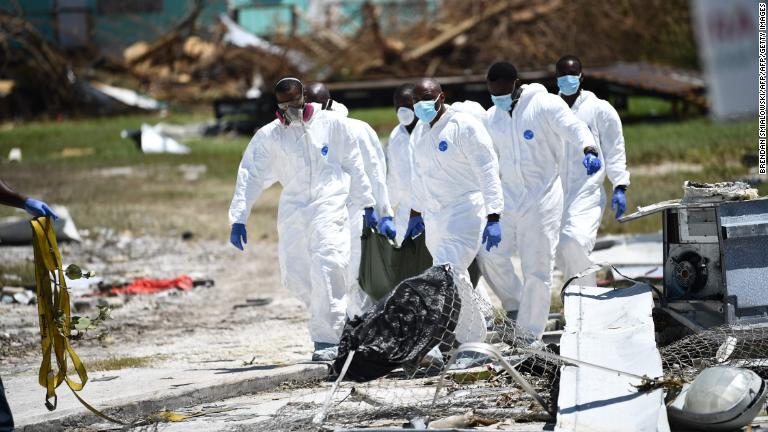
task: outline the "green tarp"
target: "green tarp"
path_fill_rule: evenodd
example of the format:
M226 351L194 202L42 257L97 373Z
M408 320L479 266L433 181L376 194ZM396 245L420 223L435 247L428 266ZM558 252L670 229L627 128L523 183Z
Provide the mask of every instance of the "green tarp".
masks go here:
M364 229L361 239L362 243L359 276L359 283L361 287L373 300L377 301L381 299L403 280L419 275L432 266L432 257L425 244L425 235L421 235L414 239L405 239L399 248L394 243L372 229ZM469 269L470 277L473 285L477 284L480 274L476 263L474 260Z

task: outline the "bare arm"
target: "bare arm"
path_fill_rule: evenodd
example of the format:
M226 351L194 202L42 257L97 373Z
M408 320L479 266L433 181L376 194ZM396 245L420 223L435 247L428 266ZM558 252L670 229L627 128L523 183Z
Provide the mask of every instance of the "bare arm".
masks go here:
M0 180L0 204L4 205L23 209L26 198L10 188L7 184Z

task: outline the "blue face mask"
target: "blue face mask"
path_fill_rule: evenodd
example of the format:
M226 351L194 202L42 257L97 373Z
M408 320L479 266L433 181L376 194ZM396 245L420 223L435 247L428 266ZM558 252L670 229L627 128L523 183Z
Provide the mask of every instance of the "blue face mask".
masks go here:
M436 104L440 96L434 100L420 101L414 104L414 111L417 118L422 121L426 123L430 123L437 115L438 111L436 108Z
M567 75L561 76L557 78L557 83L561 94L566 96L570 96L576 93L579 90L581 74L577 75Z
M504 95L499 96L491 95L492 102L497 108L503 111L509 111L511 108L513 102L512 97L512 93Z

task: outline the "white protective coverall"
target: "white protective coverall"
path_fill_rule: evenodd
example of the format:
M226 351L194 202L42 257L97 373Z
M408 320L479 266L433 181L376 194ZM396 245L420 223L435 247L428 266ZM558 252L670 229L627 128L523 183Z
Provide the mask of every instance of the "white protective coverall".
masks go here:
M375 208L379 218L387 216L393 217L394 215L390 202L387 184L387 173L386 158L377 134L368 124L360 120L348 117L348 108L339 102L330 99L328 110L343 117L349 124L352 130L362 157L366 174L372 187L373 196L376 203ZM361 288L358 281L361 253L361 235L363 227L363 220L364 208L356 206L352 201L348 201L348 205L351 241L351 248L347 297L347 313L349 317L361 315L365 309L374 303Z
M606 203L606 194L602 185L607 174L614 188L619 185L630 186L630 175L626 168L626 155L621 121L619 115L609 102L599 99L591 92L582 90L571 109L578 118L588 125L596 143L600 158L605 167L590 177L586 174L577 146L566 146L565 163L561 164L560 171L564 193L564 210L557 256L557 265L566 280L575 274L587 268L593 264L588 256L594 247L599 226ZM596 285L595 274L581 278L579 283L591 286Z
M596 144L585 124L576 118L561 97L548 93L541 84L522 85L522 93L511 115L494 107L489 108L487 126L498 154L504 194L505 208L501 220L503 242L489 252L482 249L478 258L482 275L500 299L505 310L518 311L517 324L527 329L536 337L540 337L546 324L551 298L552 274L563 209L563 193L558 166L564 158L564 143L574 146L576 153ZM516 252L520 256L524 282L517 277L511 258Z
M411 136L404 125L398 124L390 133L387 146L387 183L391 205L395 210L395 224L397 232L397 243L402 244L410 216L411 204L403 200L410 195L412 162L413 153L412 151ZM487 114L485 109L478 103L473 101L454 102L449 105L454 111L469 114L485 123Z
M446 107L446 111L433 126L419 120L413 132L413 159L412 194L408 199L413 209L422 213L425 225L426 244L433 258L433 265L450 263L454 270L462 304L455 333L459 342L483 341L486 333L486 324L470 282L467 269L478 253L487 215L501 212L505 206L499 175L499 167L490 136L482 123L471 115L455 111L450 107Z
M343 104L340 102L331 99L330 101L330 105L327 109L330 111L335 112L345 117L347 117L349 112L347 107Z
M472 115L474 117L484 123L487 121L487 112L485 108L477 102L469 100L464 100L466 101L461 101L450 104L450 107L454 109L456 112L460 112Z
M412 162L413 153L410 135L405 126L398 124L391 132L388 140L387 153L388 168L387 173L387 183L390 201L395 210L394 220L397 233L396 242L401 245L406 231L412 206L407 199L410 195Z
M246 149L239 168L236 186L229 212L230 223L246 223L251 208L271 179L279 181L283 188L279 203L277 223L279 259L283 284L306 304L310 312L309 331L313 342L337 344L345 320L350 244L347 203L348 197L360 208L373 206L374 202L369 181L364 171L363 162L351 128L345 120L337 115L321 110L320 104L314 104L314 114L307 123L295 122L286 127L276 120L258 130Z
M391 206L387 185L387 172L386 161L382 147L377 134L368 124L360 120L352 118L344 118L349 124L359 148L363 161L365 172L372 187L372 191L379 220L386 216L394 217L394 213ZM363 227L363 221L364 207L361 207L351 200L348 204L351 240L351 251L349 271L348 300L347 304L349 317L363 314L362 311L373 303L360 287L358 280L361 255L361 235Z

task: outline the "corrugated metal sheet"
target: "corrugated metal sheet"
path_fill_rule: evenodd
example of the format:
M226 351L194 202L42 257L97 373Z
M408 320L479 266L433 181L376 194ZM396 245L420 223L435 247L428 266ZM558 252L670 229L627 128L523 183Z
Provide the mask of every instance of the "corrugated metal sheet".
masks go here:
M675 98L699 105L706 105L703 96L705 88L705 82L700 72L647 63L626 63L620 62L608 66L596 68L589 68L584 71L585 79L591 82L599 81L618 87L623 87L627 90L633 90L637 93L665 97L671 99ZM613 91L618 91L623 89L617 88Z

